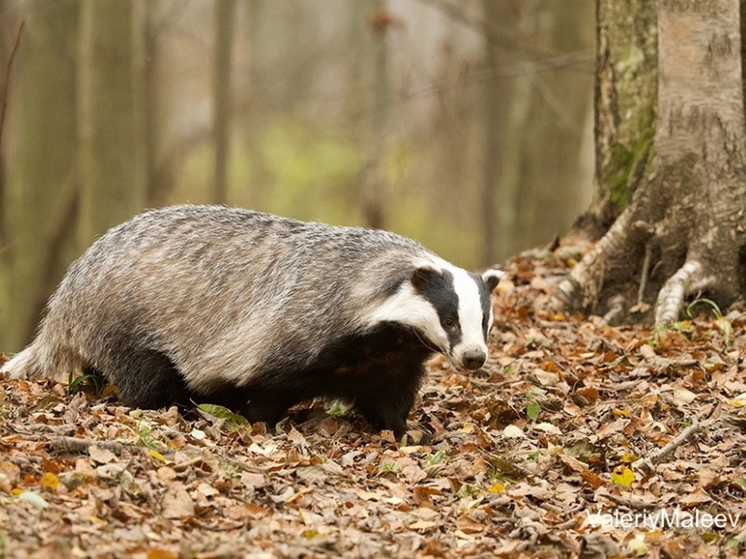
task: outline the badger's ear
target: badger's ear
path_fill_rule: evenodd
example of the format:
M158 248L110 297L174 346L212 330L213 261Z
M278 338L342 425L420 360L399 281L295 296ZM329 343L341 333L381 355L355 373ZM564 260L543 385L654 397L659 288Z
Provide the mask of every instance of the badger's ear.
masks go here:
M439 270L428 264L424 264L414 269L411 276L411 284L420 292L425 286L429 284L437 277L441 275Z
M500 280L505 274L503 271L495 269L485 271L482 275L482 278L491 293L496 288Z

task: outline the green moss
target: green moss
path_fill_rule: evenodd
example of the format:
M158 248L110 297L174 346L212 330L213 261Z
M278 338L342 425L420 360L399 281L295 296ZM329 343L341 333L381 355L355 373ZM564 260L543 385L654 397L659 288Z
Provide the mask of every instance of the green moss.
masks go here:
M653 160L654 150L653 146L656 122L654 109L651 105L648 109L642 112L639 124L639 131L637 143L630 147L620 144L615 144L612 148L612 161L605 181L609 188L611 202L615 204L620 211L626 206L629 200L629 183L630 175L643 159L646 170Z

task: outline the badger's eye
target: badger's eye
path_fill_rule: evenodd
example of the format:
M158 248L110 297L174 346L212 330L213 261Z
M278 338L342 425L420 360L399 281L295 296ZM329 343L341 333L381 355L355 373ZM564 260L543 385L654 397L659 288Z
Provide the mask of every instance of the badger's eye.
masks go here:
M444 329L449 330L454 330L457 326L456 321L451 318L448 318L444 319L443 324Z

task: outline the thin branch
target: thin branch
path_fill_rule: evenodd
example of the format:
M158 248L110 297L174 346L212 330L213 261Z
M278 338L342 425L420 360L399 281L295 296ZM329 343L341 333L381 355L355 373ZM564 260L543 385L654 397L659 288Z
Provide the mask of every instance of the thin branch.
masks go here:
M10 81L16 55L19 49L21 39L25 24L25 20L22 20L18 30L13 48L8 61L4 86L2 108L0 111L0 174L4 175L4 170L2 167L2 139L5 126L5 121L8 102ZM6 237L6 230L5 207L6 209L4 186L4 176L0 178L0 248Z
M697 417L693 415L691 424L670 441L663 447L654 452L640 463L640 467L649 474L655 471L655 465L659 462L667 455L680 446L694 435L703 429L703 425L699 423Z
M48 444L57 451L70 453L77 452L87 452L90 447L97 446L114 452L119 455L125 450L133 451L142 448L135 445L121 443L114 441L105 441L85 439L67 436L61 436L49 440Z
M559 53L555 50L541 46L532 41L528 40L510 28L496 25L484 19L471 16L447 0L416 0L421 3L437 9L452 19L482 34L487 40L509 49L518 49L536 54L550 55L554 56Z
M643 303L649 277L650 273L650 267L652 252L652 245L649 241L645 247L645 253L642 267L641 278L638 293L637 304L639 305Z
M680 446L690 438L694 434L699 432L702 428L696 416L693 416L691 424L681 432L673 439L662 448L652 453L648 458L648 460L654 463L658 462L668 454Z
M638 510L642 511L657 507L656 503L650 503L643 501L626 497L614 495L610 493L601 493L599 496L609 500L618 505L623 506L631 510Z
M592 61L595 55L592 49L588 49L560 55L535 61L529 61L473 71L456 80L428 85L414 91L399 96L399 101L411 101L434 94L459 89L465 86L487 82L492 80L534 75L564 68L573 65Z

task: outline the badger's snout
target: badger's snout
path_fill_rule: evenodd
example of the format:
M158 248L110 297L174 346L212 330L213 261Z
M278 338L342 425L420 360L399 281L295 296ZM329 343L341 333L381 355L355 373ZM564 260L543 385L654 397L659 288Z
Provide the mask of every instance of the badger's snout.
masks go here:
M462 357L461 361L464 368L472 370L478 369L483 366L486 361L487 357L486 353L483 351L478 349L476 350L469 350L465 351Z

